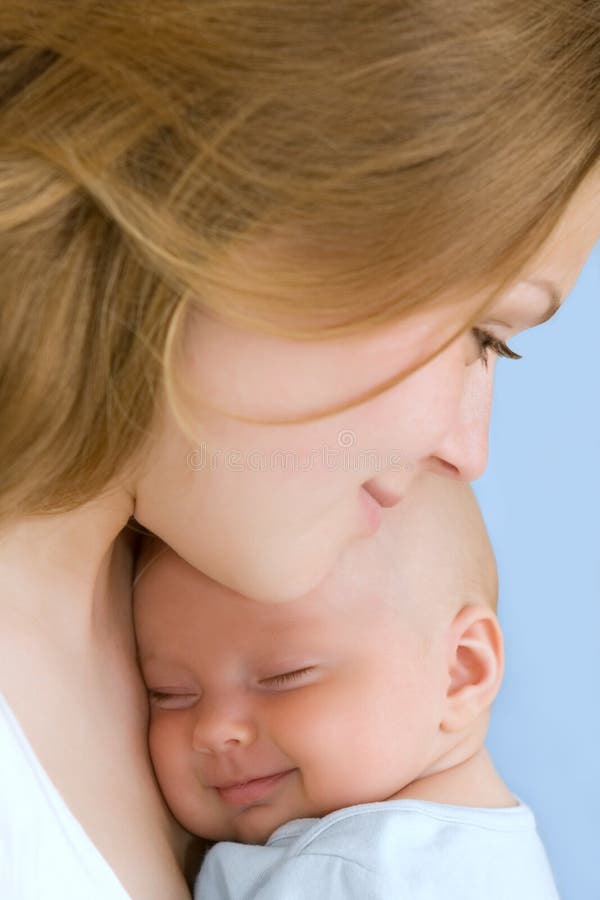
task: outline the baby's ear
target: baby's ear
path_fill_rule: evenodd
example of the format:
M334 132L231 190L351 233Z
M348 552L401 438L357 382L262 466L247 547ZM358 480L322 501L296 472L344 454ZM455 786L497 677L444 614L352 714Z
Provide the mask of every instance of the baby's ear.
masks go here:
M451 623L448 633L448 672L449 678L444 715L439 727L445 732L456 732L468 727L484 712L488 710L497 694L502 680L504 665L503 637L496 615L490 608L482 604L472 604L462 608Z

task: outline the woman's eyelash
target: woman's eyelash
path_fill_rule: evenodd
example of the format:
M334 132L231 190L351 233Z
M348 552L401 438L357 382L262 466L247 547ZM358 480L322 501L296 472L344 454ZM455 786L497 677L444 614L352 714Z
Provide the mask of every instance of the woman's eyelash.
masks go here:
M473 327L472 331L479 345L479 355L478 360L483 362L487 367L488 351L491 350L496 356L514 360L518 359L522 359L522 356L513 351L506 343L500 340L490 333L483 329Z

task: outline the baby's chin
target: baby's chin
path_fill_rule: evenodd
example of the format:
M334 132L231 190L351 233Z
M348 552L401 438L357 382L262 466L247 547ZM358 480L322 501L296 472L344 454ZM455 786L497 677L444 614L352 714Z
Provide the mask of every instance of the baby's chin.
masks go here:
M265 804L248 807L231 817L230 821L215 823L213 827L208 826L202 829L201 837L214 841L230 841L248 844L265 844L271 835L282 825L298 817L291 813L287 814L277 811Z

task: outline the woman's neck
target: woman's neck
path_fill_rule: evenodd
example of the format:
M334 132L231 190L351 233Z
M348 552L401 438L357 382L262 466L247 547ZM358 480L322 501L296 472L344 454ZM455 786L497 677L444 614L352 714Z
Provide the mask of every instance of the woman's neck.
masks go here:
M117 587L126 583L131 556L126 541L114 542L125 526L132 511L132 501L125 490L109 493L70 512L21 520L8 526L0 535L0 578L3 588L0 604L0 613L5 623L48 632L66 639L71 635L79 642L85 633L100 635L108 628L113 629L123 611L122 590Z
M132 512L131 498L124 492L115 491L69 513L23 520L4 530L0 542L0 687L40 762L67 805L133 897L184 899L189 896L175 858L184 856L185 836L174 824L157 789L147 750L147 696L135 662L135 644L131 608L131 537L122 532Z

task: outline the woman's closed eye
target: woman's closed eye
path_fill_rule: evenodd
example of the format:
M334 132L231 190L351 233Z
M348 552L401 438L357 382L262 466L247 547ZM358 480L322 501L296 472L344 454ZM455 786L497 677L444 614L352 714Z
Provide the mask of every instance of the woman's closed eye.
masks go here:
M281 687L286 688L292 687L308 679L308 676L315 671L315 666L308 666L303 668L286 672L266 678L261 680L261 685L268 687Z
M162 709L187 709L194 705L198 698L198 694L181 690L169 689L158 690L156 689L148 689L148 696L151 706L158 707Z
M477 342L479 350L479 354L476 361L481 361L486 367L488 360L488 351L492 351L496 356L509 359L521 359L522 356L513 351L506 343L497 338L491 333L481 328L473 328L472 332Z

